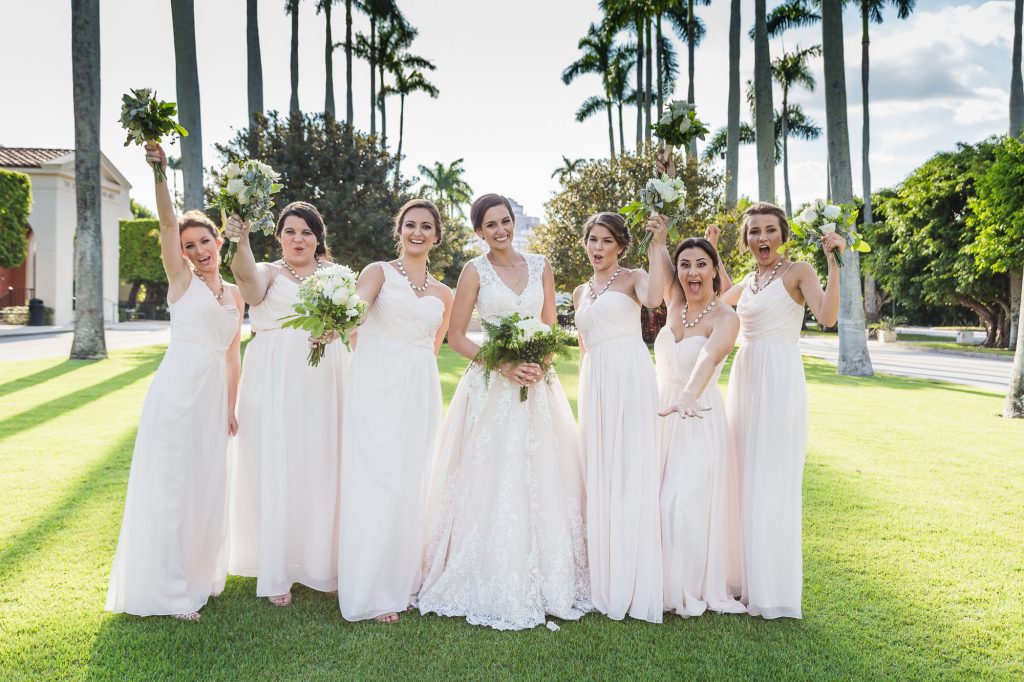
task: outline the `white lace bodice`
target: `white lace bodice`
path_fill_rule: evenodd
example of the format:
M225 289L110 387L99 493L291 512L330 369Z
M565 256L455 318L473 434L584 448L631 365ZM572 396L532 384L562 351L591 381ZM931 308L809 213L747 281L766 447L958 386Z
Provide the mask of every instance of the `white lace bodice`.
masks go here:
M533 254L522 254L528 265L528 280L523 292L517 295L498 277L486 254L475 258L472 262L477 271L480 283L476 306L477 312L481 320L491 323L497 323L503 318L517 312L521 315L540 318L544 301L543 276L546 260L545 256Z

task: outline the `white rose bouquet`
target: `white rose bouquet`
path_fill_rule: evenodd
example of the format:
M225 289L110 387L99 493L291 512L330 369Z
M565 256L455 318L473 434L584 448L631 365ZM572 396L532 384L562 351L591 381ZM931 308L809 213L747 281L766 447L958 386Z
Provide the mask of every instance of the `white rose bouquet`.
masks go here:
M356 275L348 266L334 265L317 271L301 283L298 290L299 302L294 304L295 315L283 318L282 328L293 328L305 330L315 337L323 336L328 331L338 332L346 347L350 348L349 333L364 320L368 307L356 292ZM326 344L318 343L310 350L308 361L311 366L318 366L324 354Z
M706 125L696 117L696 111L692 104L681 100L674 100L669 103L660 119L655 123L651 125L652 132L666 146L666 157L670 158L675 147L686 147L695 139L703 140L709 131Z
M524 316L515 313L504 318L497 324L482 322L488 336L474 361L482 362L485 372L485 382L489 381L491 372L497 370L506 364L518 364L524 362L531 362L539 364L546 375L555 357L566 357L569 352L569 346L572 336L557 326L551 327L534 317ZM528 399L528 390L526 386L520 386L520 403Z
M280 175L267 164L254 160L243 160L237 163L233 162L227 164L221 173L223 183L219 192L210 203L212 207L221 210L222 225L226 225L228 215L237 214L245 221L250 222L252 231L259 231L268 235L273 232L276 223L271 210L275 204L271 197L282 189L283 185L278 182ZM233 251L237 238L233 238L228 254L229 258Z
M870 245L863 240L855 228L855 224L858 212L854 206L846 204L831 204L819 198L814 200L798 214L791 219L792 237L782 248L793 246L816 246L825 234L837 233L844 238L851 249L860 252L870 252ZM838 249L833 249L832 253L839 267L843 266L841 254Z
M120 122L128 134L124 147L133 143L141 146L148 142L160 143L165 135L172 137L187 137L189 132L173 118L177 114L176 103L156 100L155 92L147 88L132 89L122 96L122 105ZM157 182L163 182L166 178L163 168L155 163L153 169Z
M684 191L682 180L664 174L659 178L651 178L641 190L639 198L623 207L619 211L633 228L644 225L652 214L658 213L669 217L668 231L672 231L682 219ZM645 230L639 240L641 252L645 251L652 235Z

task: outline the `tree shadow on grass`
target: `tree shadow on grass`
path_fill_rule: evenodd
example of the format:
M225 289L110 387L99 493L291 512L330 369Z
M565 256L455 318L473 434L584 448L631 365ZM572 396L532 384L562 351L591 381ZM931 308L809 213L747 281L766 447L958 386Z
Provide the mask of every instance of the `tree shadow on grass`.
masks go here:
M36 386L80 368L94 364L97 360L66 360L58 364L35 373L0 384L0 398L27 388Z
M151 352L143 354L133 354L145 358L133 368L92 385L85 387L0 420L0 442L12 436L64 415L68 412L108 395L152 374L162 359L162 354L155 358Z
M79 479L64 496L46 511L35 517L35 522L28 528L15 534L0 547L0 584L6 584L9 590L11 580L19 570L22 564L37 553L51 548L50 539L74 521L80 511L90 505L101 489L114 485L125 485L124 469L115 465L119 459L129 458L134 445L135 429L113 444Z

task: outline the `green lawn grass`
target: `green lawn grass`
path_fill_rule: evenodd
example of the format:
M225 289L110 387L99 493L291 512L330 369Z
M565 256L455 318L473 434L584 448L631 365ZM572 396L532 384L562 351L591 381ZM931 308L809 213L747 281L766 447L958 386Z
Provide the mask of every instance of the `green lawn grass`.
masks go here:
M454 619L408 614L395 626L343 623L333 598L297 588L293 607L279 610L254 597L255 580L230 577L225 593L205 607L200 624L108 614L103 611L109 569L117 538L137 416L162 348L115 352L107 362L33 361L0 365L0 679L234 679L331 679L355 677L506 679L510 678L815 679L1020 679L1024 674L1024 422L1000 419L1002 396L968 387L883 376L866 379L839 377L822 361L806 360L812 420L804 488L805 588L803 621L767 621L741 616L670 617L660 626L635 621L613 622L595 613L559 631L495 632ZM446 400L451 396L465 363L445 348L440 360ZM568 394L575 396L575 364L558 367Z

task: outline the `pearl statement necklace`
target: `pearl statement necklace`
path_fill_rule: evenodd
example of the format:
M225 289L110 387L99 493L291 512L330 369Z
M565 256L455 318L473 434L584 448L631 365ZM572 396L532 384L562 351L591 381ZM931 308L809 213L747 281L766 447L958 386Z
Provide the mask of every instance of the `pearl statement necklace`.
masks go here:
M699 323L703 316L711 311L716 304L717 299L713 299L709 305L699 314L693 322L688 322L686 318L688 310L688 301L684 306L682 313L682 320L685 328L690 328L694 327Z
M290 266L284 258L280 259L282 264L300 284L310 277L320 268L320 261L318 257L315 257L316 266L313 271L309 275L301 276Z
M223 300L224 292L225 294L223 280L218 272L218 280L220 284L220 293L214 294L216 300L219 302ZM196 274L203 283L210 289L211 293L213 293L213 290L209 283L203 275L197 270L194 270Z
M594 285L594 276L588 282L588 287L592 300L596 301L599 296L607 291L611 285L621 272L623 266L619 265L615 272L602 289L600 293L595 292Z
M398 259L398 269L401 275L405 277L411 288L415 291L421 293L426 292L429 280L429 274L425 268L424 279L424 283L422 287L420 287L412 283L405 269L401 259Z
M779 268L782 264L784 259L781 256L777 261L766 281L763 281L760 287L757 282L758 280L758 276L756 272L751 285L751 289L754 294L764 290L774 278Z

